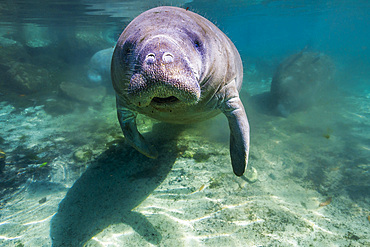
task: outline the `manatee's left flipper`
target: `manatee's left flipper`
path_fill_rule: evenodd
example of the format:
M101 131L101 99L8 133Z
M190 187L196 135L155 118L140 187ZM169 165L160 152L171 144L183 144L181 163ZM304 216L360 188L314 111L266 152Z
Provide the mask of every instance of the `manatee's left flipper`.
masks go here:
M230 131L230 154L234 173L238 176L242 176L247 166L248 160L249 151L250 135L250 130L248 121L246 113L243 105L239 97L238 91L234 87L230 87L227 91L225 98L220 107L222 111L226 116L228 120Z
M136 113L124 107L119 104L117 99L117 113L120 125L126 140L129 144L141 153L150 158L157 158L158 154L157 150L149 143L145 140L143 136L138 132L136 122Z

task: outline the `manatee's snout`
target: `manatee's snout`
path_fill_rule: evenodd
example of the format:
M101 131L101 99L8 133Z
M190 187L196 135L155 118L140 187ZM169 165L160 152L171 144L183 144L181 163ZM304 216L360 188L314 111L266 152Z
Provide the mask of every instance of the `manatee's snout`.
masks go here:
M174 106L178 103L183 103L189 105L196 103L200 97L200 90L198 74L191 65L185 54L182 53L181 48L177 43L172 40L167 40L162 37L157 37L150 40L140 51L136 62L135 71L131 78L128 93L133 103L140 107L144 107L150 105L157 107L167 107Z
M162 54L157 54L160 56L158 56L154 53L150 52L152 53L147 54L145 60L145 64L146 62L149 66L150 65L155 63L157 59L161 59L161 62L165 64L168 64L174 62L174 56L173 54L169 52L165 52Z

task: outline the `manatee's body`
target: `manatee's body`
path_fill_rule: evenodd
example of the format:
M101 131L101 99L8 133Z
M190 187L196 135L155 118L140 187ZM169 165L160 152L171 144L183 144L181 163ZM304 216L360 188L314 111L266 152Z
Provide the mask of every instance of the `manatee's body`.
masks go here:
M118 117L124 134L128 142L139 151L149 157L155 158L157 154L156 150L141 136L137 130L135 118L138 113L166 122L183 124L201 121L212 117L222 112L227 116L231 132L230 147L233 168L236 175L241 176L244 172L248 161L249 143L249 126L246 114L238 93L241 87L243 72L241 59L237 50L231 41L213 24L199 15L181 8L171 7L159 7L147 11L138 16L129 24L120 36L113 54L111 72L113 85L116 92Z
M280 115L287 116L293 112L305 109L311 105L322 95L322 91L332 78L334 73L335 68L333 63L327 55L320 53L306 51L306 48L300 52L289 57L282 62L275 73L271 85L271 95L273 104Z
M95 83L100 84L104 84L108 82L110 83L110 70L111 60L114 49L115 48L109 48L98 51L91 58L88 65L88 69L87 76L89 81Z

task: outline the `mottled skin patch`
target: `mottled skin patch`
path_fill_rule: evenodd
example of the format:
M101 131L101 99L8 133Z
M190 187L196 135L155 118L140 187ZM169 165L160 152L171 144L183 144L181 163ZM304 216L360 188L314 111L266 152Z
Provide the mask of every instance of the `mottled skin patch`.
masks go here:
M135 18L125 29L118 40L112 59L111 75L113 84L117 97L117 111L120 124L127 141L136 149L147 156L153 158L157 158L157 152L138 132L135 119L138 113L166 122L183 124L196 122L211 118L222 112L227 116L230 128L230 150L233 168L236 175L241 176L244 172L248 161L249 145L249 126L246 114L238 93L241 87L243 74L242 61L236 48L226 35L219 30L214 24L199 15L181 8L171 7L159 7L147 11Z

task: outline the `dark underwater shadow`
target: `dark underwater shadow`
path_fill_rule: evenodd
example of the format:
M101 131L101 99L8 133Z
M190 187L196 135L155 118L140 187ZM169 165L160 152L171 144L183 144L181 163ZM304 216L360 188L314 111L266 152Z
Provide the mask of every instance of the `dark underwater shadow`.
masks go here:
M252 96L248 98L248 104L250 104L253 109L258 112L266 115L277 116L281 116L277 110L276 107L276 103L271 93L269 92L266 92Z
M177 135L181 132L181 127L165 124L158 124L152 127L154 131L145 137L154 144L159 152L159 157L155 160L146 157L124 143L112 147L100 155L88 168L74 184L60 204L57 213L51 220L50 233L53 247L67 246L76 247L83 246L87 241L110 225L122 223L128 224L139 234L150 243L157 244L161 241L162 236L142 214L131 211L150 195L163 181L170 171L176 159L178 152L176 148Z
M298 112L306 111L315 106L322 107L323 109L328 108L332 108L332 105L338 104L338 98L341 98L338 91L337 86L332 83L328 83L328 85L323 86L316 94L311 96L315 99L308 99L302 98L301 100L293 99L291 103L284 103L280 105L276 96L270 91L254 95L249 97L247 102L251 107L255 111L267 115L278 117L282 117L287 118L291 114Z

